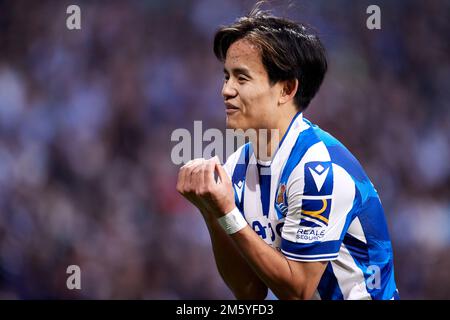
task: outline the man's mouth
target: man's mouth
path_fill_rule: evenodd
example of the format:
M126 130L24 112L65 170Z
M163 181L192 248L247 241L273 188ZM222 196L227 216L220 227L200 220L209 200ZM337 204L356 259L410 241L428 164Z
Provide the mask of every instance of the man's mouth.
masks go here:
M230 103L226 102L225 101L226 111L227 115L235 113L239 111L240 109L234 105Z

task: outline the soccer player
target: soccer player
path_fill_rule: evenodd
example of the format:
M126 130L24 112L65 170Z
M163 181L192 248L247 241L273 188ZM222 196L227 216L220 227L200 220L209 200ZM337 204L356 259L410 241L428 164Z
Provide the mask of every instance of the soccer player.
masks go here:
M274 142L260 139L244 145L228 158L223 168L216 158L192 160L180 169L177 185L177 190L200 210L210 233L215 259L220 274L237 299L265 299L269 289L280 299L399 299L394 276L393 253L382 206L376 190L355 157L335 138L303 117L303 113L320 87L327 69L325 50L318 38L302 26L257 9L231 25L219 29L214 37L214 53L224 64L225 78L222 93L225 102L227 127L245 130L278 129L282 138L277 148L270 156L270 161L260 159L258 149L271 149L266 145Z

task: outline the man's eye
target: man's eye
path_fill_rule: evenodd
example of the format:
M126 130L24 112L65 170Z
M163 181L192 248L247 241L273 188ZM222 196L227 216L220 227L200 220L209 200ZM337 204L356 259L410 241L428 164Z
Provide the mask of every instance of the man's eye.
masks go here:
M240 76L238 77L238 81L243 82L248 80L246 77Z

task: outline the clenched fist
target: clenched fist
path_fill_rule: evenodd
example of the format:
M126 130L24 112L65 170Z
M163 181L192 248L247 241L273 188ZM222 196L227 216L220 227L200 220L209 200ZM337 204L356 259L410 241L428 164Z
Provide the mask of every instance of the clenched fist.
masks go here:
M192 160L180 168L177 184L177 191L197 207L201 211L203 215L210 214L218 218L226 214L235 208L234 193L231 181L221 164L216 156L210 160L206 160L202 158ZM219 178L217 183L213 174L217 172Z

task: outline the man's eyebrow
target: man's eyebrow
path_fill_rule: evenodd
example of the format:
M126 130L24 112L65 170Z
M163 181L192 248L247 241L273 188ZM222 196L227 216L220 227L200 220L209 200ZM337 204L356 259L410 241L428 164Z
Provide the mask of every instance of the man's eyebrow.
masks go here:
M231 72L234 74L243 74L249 76L250 76L250 71L246 68L240 67L235 68L231 69ZM225 74L229 73L227 69L224 68L223 71Z

